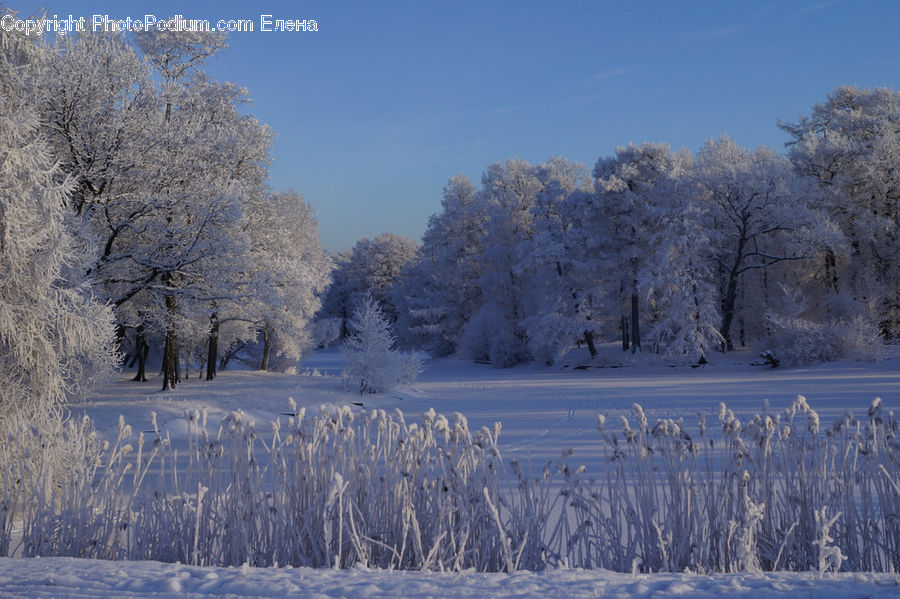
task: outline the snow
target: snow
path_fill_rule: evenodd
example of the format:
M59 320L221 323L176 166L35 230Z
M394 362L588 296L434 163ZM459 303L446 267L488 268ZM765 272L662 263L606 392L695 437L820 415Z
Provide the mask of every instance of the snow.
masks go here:
M72 409L90 415L101 432L111 439L116 434L119 413L136 428L149 427L149 412L157 412L161 430L176 439L188 429L185 412L207 408L211 428L230 411L241 409L261 426L289 411L287 399L292 396L299 406L317 409L320 404L399 410L415 421L430 407L448 416L458 411L466 416L473 431L500 421L503 425L500 439L504 457L541 462L559 457L561 449L571 448L588 463L601 447L596 430L596 415L601 411L616 423L620 415L630 415L633 403L640 403L650 419L683 417L690 426L699 411L711 419L721 401L745 422L762 408L766 399L774 412L789 407L798 394L803 394L827 426L850 409L858 418L865 415L874 397L881 397L888 410L900 406L900 367L897 356L879 363L836 362L805 367L774 369L750 365L759 359L747 351L712 355L709 364L700 368L665 366L649 356L633 358L614 350L617 362L602 359L589 368L521 366L505 370L454 358L430 359L416 382L383 394L359 394L345 391L339 379L343 359L338 349L319 351L301 365L302 376L252 371L224 371L212 382L197 380L195 371L172 392L159 392L155 379L144 385L133 384L127 374Z
M770 597L816 597L820 599L861 597L878 598L896 597L900 591L900 577L884 574L843 574L821 577L816 574L723 574L708 576L685 574L630 575L611 572L561 569L538 573L520 572L512 574L388 572L363 569L337 570L316 570L305 568L205 568L155 562L109 562L61 558L34 558L23 564L21 560L0 559L0 598L50 598L54 599L112 597L123 599L150 597L157 599L207 597L276 598L289 597L317 599L345 597L364 597L371 599L404 597L408 599L490 597L498 599L535 597L572 599L604 597L717 597L728 596L734 599Z
M387 394L363 395L345 392L340 381L341 356L337 350L325 350L303 363L299 375L227 370L211 383L190 377L173 392L158 392L157 379L141 385L122 377L71 408L74 414L88 413L104 436L114 437L120 413L137 430L150 427L150 412L157 412L160 426L176 442L188 433L186 412L206 408L211 426L232 410L241 409L261 426L287 411L287 397L293 397L300 406L330 405L402 410L413 420L430 407L443 414L464 413L473 428L502 420L501 446L505 461L516 455L524 465L536 466L570 448L590 469L603 459L595 419L600 411L613 418L631 412L633 402L640 402L650 419L664 416L692 421L698 410L711 417L722 400L740 417L757 412L768 399L772 409L782 410L802 392L827 424L848 410L862 417L875 397L881 397L887 410L900 405L900 361L896 356L877 364L845 362L790 369L772 369L749 365L755 356L742 352L712 357L710 365L696 369L655 364L651 357L622 358L621 368L599 367L611 361L597 361L591 368L521 366L503 371L453 358L430 360L418 381ZM0 559L0 597L285 597L565 597L711 597L727 595L734 597L894 597L900 595L900 575L843 572L822 577L816 573L724 574L632 574L564 569L510 574L389 572L357 568L343 571L296 568L203 568L153 562L109 562L56 558L12 559Z

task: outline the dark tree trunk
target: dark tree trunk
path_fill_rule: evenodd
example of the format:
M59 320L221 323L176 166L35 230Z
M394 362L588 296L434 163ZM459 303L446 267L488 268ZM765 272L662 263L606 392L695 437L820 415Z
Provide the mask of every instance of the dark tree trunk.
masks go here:
M623 351L628 351L630 344L629 338L627 318L624 313L621 316L621 322L620 324L622 336L622 347Z
M739 241L733 264L728 272L728 279L722 304L722 327L720 332L724 340L724 347L725 351L732 351L734 347L730 331L734 317L737 295L737 290L738 282L741 272L741 267L743 259L743 251L746 244L746 239L742 236Z
M631 351L634 353L641 350L640 332L639 323L639 307L637 293L632 293L631 298Z
M746 347L746 330L745 321L742 317L739 322L739 337L740 343L742 347Z
M210 330L208 342L207 369L206 376L206 380L213 380L216 376L216 366L218 358L218 350L219 324L217 314L213 313L210 319Z
M132 366L136 360L138 368L137 373L132 380L139 382L145 382L148 380L146 376L146 362L149 351L149 345L146 339L144 326L139 324L136 328L135 341L135 355L132 361Z
M584 339L589 351L591 358L596 357L597 351L593 332L587 329L584 333Z
M175 299L171 296L167 296L165 300L166 305L169 315L166 330L163 358L163 381L162 390L168 390L176 388L178 381L178 370L176 340L175 321Z
M265 371L267 370L270 356L272 331L268 327L264 327L262 331L264 346L263 344L262 362L261 360L260 370Z
M825 276L827 284L829 285L832 291L838 291L838 274L835 254L828 250L825 255Z
M724 347L726 351L732 351L734 347L731 335L731 328L734 317L737 294L737 276L733 270L729 277L723 302L722 325L721 332L724 342Z

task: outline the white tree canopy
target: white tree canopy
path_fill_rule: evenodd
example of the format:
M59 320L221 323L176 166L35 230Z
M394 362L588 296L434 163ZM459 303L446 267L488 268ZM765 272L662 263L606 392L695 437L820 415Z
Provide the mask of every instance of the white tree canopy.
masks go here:
M65 176L54 162L40 131L38 117L31 104L23 67L35 58L36 49L22 36L0 31L0 209L0 418L18 412L36 416L42 421L62 400L92 380L109 374L116 365L118 357L113 350L112 314L108 307L96 301L75 266L87 260L84 245L77 243L70 231L66 208L73 181Z

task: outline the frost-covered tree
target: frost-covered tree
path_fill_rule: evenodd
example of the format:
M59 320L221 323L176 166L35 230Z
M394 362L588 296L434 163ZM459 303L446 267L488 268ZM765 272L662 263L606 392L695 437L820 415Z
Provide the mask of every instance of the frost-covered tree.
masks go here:
M838 252L823 254L824 285L833 299L829 304L828 316L842 319L862 315L879 323L883 335L894 338L900 335L900 173L897 168L900 158L900 92L889 88L861 89L851 86L839 86L830 93L824 103L814 105L809 116L801 117L797 123L778 123L791 137L788 144L790 158L798 172L815 178L823 192L820 196L821 205L840 227L849 244L846 259Z
M162 81L158 92L160 100L155 120L158 133L151 154L151 186L145 190L144 205L153 206L147 222L147 230L162 229L162 235L153 237L150 244L136 243L127 254L146 272L142 298L149 323L166 331L163 357L164 387L172 387L178 381L179 329L190 330L189 323L203 322L212 332L213 303L232 301L247 290L249 240L245 229L245 207L262 195L271 133L251 116L241 114L237 105L246 101L247 91L237 86L209 81L201 69L204 60L225 46L222 37L216 34L169 35L172 32L147 32L136 38L148 61L155 66Z
M721 322L714 264L710 259L716 233L707 229L702 211L689 197L676 195L668 205L658 210L659 228L651 239L650 250L639 273L639 287L647 298L655 317L645 338L655 344L662 353L675 360L690 362L702 361L710 352L720 348L723 340L718 328Z
M88 260L68 225L66 207L74 183L56 165L39 127L39 119L34 107L33 67L39 49L23 35L0 31L0 282L0 420L20 413L40 427L55 412L58 404L92 380L109 374L119 359L112 348L113 330L111 313L108 307L96 301L76 266Z
M597 354L594 337L599 321L593 315L594 306L590 292L586 292L583 272L578 262L586 258L578 248L572 246L574 218L573 207L590 189L590 173L583 164L570 162L560 157L553 157L549 161L534 168L534 174L541 185L532 208L532 234L518 247L518 268L525 280L526 296L525 317L521 320L528 336L530 352L541 363L553 363L577 340L583 339L592 356Z
M151 68L121 34L88 31L76 36L64 36L42 53L38 104L48 139L63 170L74 178L75 186L69 202L102 249L97 261L110 260L115 237L131 225L131 219L140 215L139 196L147 174L144 168L148 161L148 152L158 141L147 125L156 121L158 101L150 76ZM128 205L120 210L119 203Z
M391 233L382 233L372 240L365 238L358 241L350 252L335 257L336 266L332 284L326 292L320 318L337 318L341 320L342 336L346 331L346 324L355 306L370 292L391 322L396 321L398 313L392 299L392 291L394 284L398 281L405 266L416 258L419 246L410 239Z
M253 265L253 295L248 316L257 324L262 343L261 370L267 370L273 353L294 360L299 359L310 344L306 327L321 305L320 296L328 284L333 263L321 245L318 233L318 223L313 208L297 192L276 192L268 195L264 200L253 205L249 211L249 227Z
M707 227L716 234L714 258L716 264L722 319L719 328L726 350L734 348L732 327L741 302L741 281L751 272L766 274L782 263L807 260L840 241L823 215L812 208L816 191L809 180L795 173L786 159L765 148L759 148L753 152L740 147L728 136L707 142L694 162L693 175L698 201L706 215ZM758 294L745 299L749 304L764 302L766 284L756 286Z
M418 244L413 240L391 233L382 233L369 242L363 241L358 243L351 258L352 277L364 282L365 286L379 302L386 314L392 321L396 319L396 310L391 299L391 290L400 277L403 268L417 256Z
M177 364L192 347L198 347L221 321L217 312L249 292L245 208L262 196L271 132L237 107L248 97L246 91L236 86L208 81L201 69L204 60L225 46L222 35L197 32L153 32L135 35L140 55L122 35L90 32L65 38L48 48L41 66L42 92L39 104L55 156L77 182L71 205L78 222L80 242L95 247L95 259L82 267L94 279L97 293L115 305L122 338L133 328L139 380L144 380L147 340L164 332L164 387L171 387L179 380ZM156 70L158 86L150 75Z
M415 354L398 351L395 347L395 339L389 323L372 294L366 294L355 310L349 324L350 333L343 343L342 350L347 366L344 372L345 378L358 387L359 393L376 393L390 390L397 385L414 381L422 369L422 362Z
M35 78L41 82L36 89L36 103L50 148L62 169L72 177L74 184L68 203L75 216L73 220L79 242L92 248L89 262L79 266L93 281L95 292L115 305L120 337L124 336L127 326L135 327L135 346L142 348L134 353L139 365L138 379L143 380L146 342L144 322L127 303L149 283L150 273L136 271L130 259L129 237L135 229L139 229L149 210L144 194L150 175L156 141L155 131L146 129L156 119L158 102L150 76L151 69L120 34L85 32L81 35L58 38L54 46L45 46L35 67Z
M164 151L155 180L158 186L153 203L160 208L156 222L164 223L174 248L195 250L202 247L205 241L220 245L195 256L190 256L191 252L170 255L157 271L165 299L165 321L164 386L171 386L177 381L177 372L174 368L177 352L177 336L179 312L194 307L178 305L184 300L201 302L206 307L211 300L230 297L233 293L230 273L247 272L241 265L244 230L242 223L243 204L261 193L270 140L270 133L253 118L239 113L236 106L246 98L246 91L233 85L209 82L202 73L194 73L188 79L169 82L164 90L165 112L161 119ZM208 231L210 238L193 226L199 220L191 214L196 210L190 204L198 204L202 222L204 210L211 206L218 214L230 215ZM179 262L189 262L193 267L193 277L182 277L179 269L168 268ZM230 206L221 200L233 198ZM220 203L222 207L213 207L210 202ZM205 288L197 294L197 286Z
M530 359L528 339L522 321L526 316L524 279L518 263L519 245L531 238L533 217L531 210L542 186L530 164L520 159L512 159L490 165L482 177L482 183L475 200L483 206L487 219L485 226L486 242L474 259L479 272L478 284L482 294L482 304L466 325L460 344L463 353L474 359L490 361L495 367L502 369Z
M409 265L394 290L393 298L398 310L398 330L403 344L428 349L437 355L445 355L455 351L463 327L482 301L479 266L475 258L482 250L486 234L485 228L486 216L483 204L476 201L476 189L468 177L460 174L452 177L444 187L440 212L430 217L417 260Z
M599 159L594 168L596 200L594 218L588 221L593 233L605 239L606 251L602 253L611 261L606 265L615 275L608 283L607 292L621 308L621 325L623 349L641 350L641 316L638 274L643 267L650 252L650 241L658 231L658 222L653 213L653 204L666 200L659 188L666 188L674 178L680 177L690 159L686 152L672 152L667 144L645 143L640 145L631 144L617 148L615 156Z

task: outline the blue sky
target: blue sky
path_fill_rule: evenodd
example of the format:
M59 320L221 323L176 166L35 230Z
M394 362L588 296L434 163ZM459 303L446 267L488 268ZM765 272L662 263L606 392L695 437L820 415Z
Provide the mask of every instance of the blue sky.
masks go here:
M516 156L537 163L557 154L590 165L628 142L661 141L696 152L706 139L727 133L746 146L766 145L782 151L785 138L775 121L794 121L839 84L900 87L900 43L895 30L900 20L900 2L824 1L661 1L649 2L529 1L279 2L109 2L100 0L6 2L24 14L42 7L61 16L107 14L112 18L179 15L189 18L255 20L256 32L231 34L229 50L212 60L207 69L214 78L247 86L254 101L250 111L276 131L270 182L274 188L300 191L318 211L323 244L332 251L350 248L357 239L389 231L419 239L430 215L440 209L441 188L454 173L466 173L477 183L487 164ZM317 20L318 33L258 32L260 15Z

